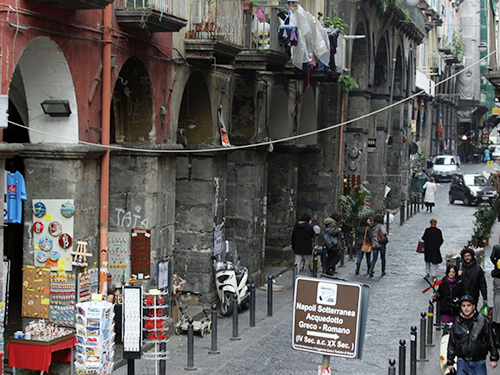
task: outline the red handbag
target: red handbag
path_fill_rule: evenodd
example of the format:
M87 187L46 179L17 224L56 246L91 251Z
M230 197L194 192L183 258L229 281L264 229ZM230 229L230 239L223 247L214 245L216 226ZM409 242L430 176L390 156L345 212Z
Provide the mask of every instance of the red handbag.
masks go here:
M418 253L424 253L425 251L424 246L424 242L420 240L419 240L416 251Z

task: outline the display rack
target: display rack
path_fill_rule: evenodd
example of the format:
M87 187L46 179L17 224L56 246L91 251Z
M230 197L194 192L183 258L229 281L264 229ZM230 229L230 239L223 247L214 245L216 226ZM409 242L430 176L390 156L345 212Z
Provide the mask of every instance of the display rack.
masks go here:
M114 343L115 337L113 320L114 316L113 305L105 301L90 301L75 305L77 309L76 318L76 333L77 341L76 348L75 367L78 375L104 375L112 373L114 362Z
M49 321L57 325L69 327L75 327L75 301L76 285L75 274L62 272L64 273L51 273L50 278L50 302Z
M142 288L138 286L133 286L125 285L122 290L122 297L123 304L122 311L122 329L123 351L123 358L128 359L141 359L142 329Z
M144 326L143 343L153 343L154 347L152 351L144 353L142 358L152 360L164 360L168 359L168 352L163 349L164 345L160 345L168 341L168 337L167 333L168 329L167 323L168 317L168 313L167 311L169 306L167 302L168 293L157 290L151 290L147 293L144 293L143 302L143 314Z

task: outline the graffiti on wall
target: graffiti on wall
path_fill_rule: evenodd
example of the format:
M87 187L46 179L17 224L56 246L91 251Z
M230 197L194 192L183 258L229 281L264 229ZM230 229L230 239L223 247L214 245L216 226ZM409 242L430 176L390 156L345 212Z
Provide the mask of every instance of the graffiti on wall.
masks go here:
M116 216L116 226L126 228L149 228L149 219L144 217L141 213L142 207L137 205L134 209L135 212L129 211L119 208L115 208Z

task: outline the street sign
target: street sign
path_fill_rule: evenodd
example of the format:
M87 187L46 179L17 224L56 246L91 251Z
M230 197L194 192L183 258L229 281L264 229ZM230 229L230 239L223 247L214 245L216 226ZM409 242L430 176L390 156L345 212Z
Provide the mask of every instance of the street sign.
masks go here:
M368 292L363 293L363 285L361 284L324 278L298 277L295 284L292 341L292 348L325 355L352 358L358 358L361 353L361 332L365 329L367 304L362 302L368 299Z

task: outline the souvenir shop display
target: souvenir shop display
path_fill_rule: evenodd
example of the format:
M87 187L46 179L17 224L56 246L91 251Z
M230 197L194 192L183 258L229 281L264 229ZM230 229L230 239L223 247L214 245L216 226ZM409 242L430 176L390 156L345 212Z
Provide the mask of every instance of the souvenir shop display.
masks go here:
M80 375L103 375L112 373L114 362L114 325L113 321L114 317L113 305L105 301L90 301L76 304L76 335L77 341L76 348L75 365L76 373Z
M92 294L98 294L98 280L99 274L98 270L95 266L90 269L86 269L82 272L78 274L77 299L78 303L90 301Z
M27 194L24 176L18 171L13 172L15 173L7 172L5 175L5 190L4 203L5 201L4 210L4 224L15 223L22 223L22 216L23 206L22 201L27 201Z
M168 294L159 290L151 290L147 293L144 293L143 298L143 312L144 326L143 343L153 343L154 345L153 350L143 353L143 358L153 360L163 360L168 359L168 354L166 351L162 350L160 344L168 342L167 331L168 307L167 300Z
M71 255L73 255L73 259L72 264L76 266L84 267L88 266L87 257L91 257L92 255L93 254L87 252L87 247L88 243L85 241L77 241L77 245L76 250L71 252Z
M43 320L38 320L32 321L25 327L24 331L18 331L14 333L14 339L20 339L38 341L49 342L70 336L75 334L73 330L58 326L48 322L42 319Z
M38 199L33 201L33 237L35 266L41 266L49 268L53 271L59 270L72 271L72 266L73 235L74 227L74 209L73 200L63 199Z
M108 235L108 254L109 272L112 278L112 282L116 285L120 285L129 280L131 275L130 258L130 233L124 232L110 232Z
M31 266L27 265L23 269L22 296L22 316L25 317L48 319L49 317L50 295L50 276L51 272L49 268Z
M128 359L141 359L141 353L143 326L142 291L142 287L125 285L123 288L122 297L123 308L122 309L122 330L123 352L123 358Z
M64 273L51 273L50 278L50 313L49 318L50 322L63 326L70 327L74 327L75 309L75 301L76 285L75 274L62 272Z
M141 274L145 277L150 275L150 263L151 255L150 257L151 245L151 229L131 229L131 273L137 275Z

